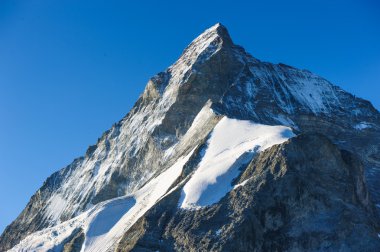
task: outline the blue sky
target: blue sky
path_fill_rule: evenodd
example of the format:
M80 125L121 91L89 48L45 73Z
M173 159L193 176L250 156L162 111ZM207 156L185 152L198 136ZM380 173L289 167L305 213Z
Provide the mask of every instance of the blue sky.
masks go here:
M156 73L163 70L176 60L189 42L205 29L219 21L228 28L235 43L242 45L256 58L276 63L280 62L297 67L311 70L356 95L369 100L380 109L380 4L377 0L313 1L182 1L131 1L69 0L61 1L39 0L1 0L0 5L0 201L0 231L18 215L32 195L49 175L83 154L88 146L95 143L100 135L128 112L142 91L148 79Z

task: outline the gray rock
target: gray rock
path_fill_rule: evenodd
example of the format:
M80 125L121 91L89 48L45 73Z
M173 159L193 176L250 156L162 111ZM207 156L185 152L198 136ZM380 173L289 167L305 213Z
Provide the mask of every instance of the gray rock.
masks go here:
M78 230L76 230L71 236L70 238L65 244L63 248L63 252L80 252L85 238L84 233L82 229Z
M285 125L291 127L298 133L321 133L340 148L356 154L359 160L351 159L351 154L342 154L342 160L333 167L350 168L344 163L351 162L354 169L345 177L339 172L328 174L340 177L356 201L350 203L354 209L347 214L363 221L356 223L358 228L375 240L366 221L372 218L375 210L370 201L380 203L380 114L369 102L354 96L307 70L300 70L287 65L263 62L251 56L241 47L234 44L225 27L218 24L202 34L189 45L178 60L165 71L151 78L142 94L130 112L102 136L95 145L90 146L85 155L48 178L44 184L33 196L18 218L8 226L0 237L0 251L5 251L16 245L28 235L74 218L98 203L134 192L174 163L184 154L197 147L198 151L222 116L272 125ZM195 213L179 212L175 209L169 210L166 204L155 206L156 211L175 211L161 216L162 223L170 219L172 224L160 224L164 229L178 231L165 231L165 244L159 245L167 250L195 249L196 244L205 249L209 247L220 251L229 246L214 242L219 236L212 236L219 229L218 225L205 226L208 231L203 231L202 221L195 234L187 233L193 218L205 219L220 218L215 222L223 224L225 220L230 220L234 202L245 209L257 208L255 201L249 199L250 189L259 190L261 186L253 186L250 181L246 186L233 191L220 204ZM317 249L316 243L318 239L322 250L333 244L331 248L345 249L342 244L348 248L356 248L363 243L353 237L350 243L337 234L339 243L335 244L332 237L326 244L324 237L317 234L315 239L305 231L305 243L312 249ZM277 213L273 216L252 215L241 219L244 232L249 233L255 217L264 219L264 227L276 230L284 225L282 217ZM140 236L145 237L145 225L149 225L149 221L127 232L134 235L136 244L126 239L120 249L144 247L139 243ZM340 215L345 207L334 202L334 211L323 204L322 209L327 209L326 220L321 217L321 223L329 224L330 219L337 215L338 220L350 221ZM202 157L198 153L185 168L184 172L177 182L181 183L187 179ZM279 176L280 181L293 181L287 169L283 178L275 170L271 173L262 165L266 176ZM269 246L263 233L253 233L262 246ZM52 202L58 199L64 203L60 212L51 209ZM335 188L331 188L342 201L348 200L347 195ZM254 172L249 166L240 178L251 177ZM338 154L326 156L325 165L332 160L338 161ZM233 246L236 233L231 231L228 243ZM355 179L355 188L348 187L347 178ZM157 246L155 240L146 238L146 244ZM287 197L295 197L296 191L289 189ZM367 186L362 181L362 171L357 169L364 169ZM220 233L225 241L228 235L222 228ZM237 239L237 244L248 244L250 238L246 241ZM177 191L170 198L173 203L177 200ZM272 199L268 198L268 207L275 207ZM273 249L282 241L273 239ZM288 155L283 157L288 163L293 154ZM302 246L297 243L294 248L302 250ZM311 157L314 153L299 152ZM290 236L286 236L286 243L291 241ZM275 183L271 180L265 180L267 184ZM310 168L303 167L307 171L316 171ZM288 245L288 249L293 250L293 245ZM258 197L264 193L254 193ZM197 124L192 126L198 116ZM333 199L327 198L328 204ZM181 230L177 225L184 225ZM363 166L355 164L360 161ZM346 240L348 234L343 232ZM364 209L363 213L356 209ZM362 217L354 216L354 212Z
M380 240L377 235L380 222L366 188L362 165L356 156L344 150L340 150L325 137L318 134L305 134L292 139L280 145L275 146L263 152L252 160L240 177L237 183L247 182L229 193L217 204L198 210L184 210L177 208L179 192L174 192L157 204L125 234L118 247L118 251L291 251L380 251Z

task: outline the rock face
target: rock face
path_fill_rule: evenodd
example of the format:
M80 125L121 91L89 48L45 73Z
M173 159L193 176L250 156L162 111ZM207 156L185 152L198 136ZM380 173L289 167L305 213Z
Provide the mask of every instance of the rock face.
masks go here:
M271 250L354 250L365 247L369 251L379 251L377 232L379 232L376 210L372 202L380 203L380 114L369 102L356 97L307 70L300 70L286 65L263 62L251 56L241 47L234 44L224 26L217 24L204 32L189 45L178 60L164 72L158 74L149 80L144 92L129 113L102 136L95 145L89 147L85 155L51 176L33 196L18 218L8 226L0 238L0 251L14 250L45 251L50 249L70 251L103 251L141 249L180 250ZM205 170L211 172L214 166L218 174L202 180L208 182L201 188L227 190L226 196L207 206L196 205L192 208L183 208L179 202L186 194L185 185ZM208 154L215 147L212 140L221 128L235 139L235 132L222 127L226 122L245 134L236 135L243 142L232 145L233 141L221 142L224 149L214 155L218 161L207 160ZM256 129L262 129L268 139L257 140ZM302 135L280 144L293 136L289 131ZM226 167L226 158L237 160ZM231 184L242 184L233 190ZM199 191L202 197L206 191Z
M299 136L265 151L252 160L236 182L237 186L218 203L209 207L195 211L186 211L176 208L179 196L179 189L158 203L126 233L119 244L118 251L266 251L377 251L380 247L380 241L376 233L380 224L366 189L363 174L363 167L359 160L349 152L340 150L325 137L317 134L308 134Z

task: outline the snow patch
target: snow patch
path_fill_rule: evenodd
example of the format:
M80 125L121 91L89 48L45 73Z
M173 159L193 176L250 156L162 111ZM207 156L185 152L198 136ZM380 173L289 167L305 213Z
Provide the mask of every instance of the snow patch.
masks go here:
M234 189L236 189L240 187L245 185L249 180L250 179L248 179L244 180L244 181L240 183L235 185L233 188Z
M67 201L62 198L59 194L54 194L50 199L47 205L46 215L54 220L57 220L64 210L67 204Z
M203 157L196 170L190 179L185 185L179 202L179 207L187 209L194 209L216 203L227 193L232 189L231 181L238 176L240 172L240 168L248 163L255 154L268 148L276 144L279 144L294 136L290 128L283 126L271 126L259 124L248 121L232 119L223 117L213 130L207 143L207 148Z
M222 229L219 229L214 233L218 236L220 236L221 232L222 234Z
M142 216L159 200L161 199L180 175L183 167L191 156L194 150L192 150L189 154L180 158L168 169L156 177L152 179L144 186L136 192L130 195L117 198L97 204L87 211L77 217L56 226L29 235L10 251L49 251L62 250L62 244L77 228L82 228L85 233L85 242L81 251L104 251L113 250L117 242L128 229ZM56 204L51 204L51 207L58 205L62 202L58 199Z
M354 128L358 130L362 130L367 128L371 128L371 124L367 122L360 122L360 123L354 126Z
M277 120L280 124L285 126L292 127L297 130L299 130L298 126L289 118L283 115L277 115L272 117Z
M286 89L290 91L291 96L304 106L309 108L314 114L322 113L326 113L330 111L331 106L337 106L340 102L333 87L329 82L322 78L318 76L307 71L300 71L296 69L288 68L285 69L276 64L275 68L279 76L286 85ZM274 90L275 94L278 93ZM287 91L284 93L288 93Z

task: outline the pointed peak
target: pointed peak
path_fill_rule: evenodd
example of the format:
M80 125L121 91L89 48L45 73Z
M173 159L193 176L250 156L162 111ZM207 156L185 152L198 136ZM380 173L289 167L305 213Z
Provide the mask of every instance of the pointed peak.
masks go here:
M222 28L226 29L225 26L224 26L220 23L219 22L207 29L208 30L216 30Z
M227 28L222 24L218 22L219 23L217 23L206 30L222 30L227 31Z
M233 46L233 43L227 30L220 22L207 29L191 42L182 55L198 55L207 48L211 45L214 45L211 47L215 50L219 48L227 46L228 47Z
M218 23L207 29L190 43L183 52L181 56L169 69L172 75L179 79L183 77L188 70L196 63L202 63L206 61L215 54L223 48L225 49L235 47L231 39L227 30L221 23Z
M228 31L226 27L222 24L218 22L219 23L217 23L206 30L198 37L207 36L207 34L214 34L221 38L222 41L226 44L232 45L233 43Z

